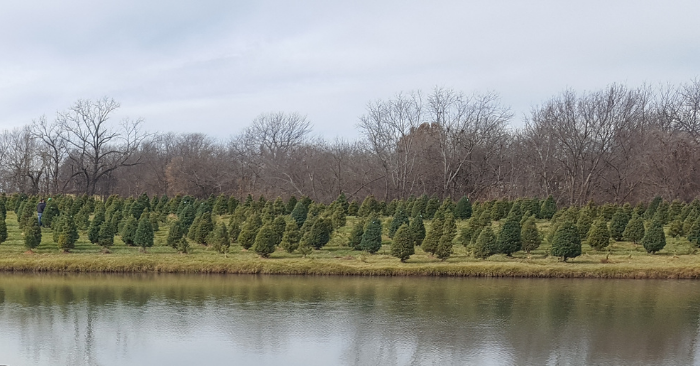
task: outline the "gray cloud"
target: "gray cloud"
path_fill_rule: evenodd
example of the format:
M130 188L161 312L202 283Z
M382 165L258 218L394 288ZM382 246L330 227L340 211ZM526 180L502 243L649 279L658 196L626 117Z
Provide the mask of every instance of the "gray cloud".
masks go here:
M467 92L497 90L518 116L565 88L594 90L612 82L639 83L683 82L697 76L700 57L700 27L696 27L699 1L577 1L365 1L245 2L223 1L139 1L103 2L71 0L16 2L0 6L0 128L24 124L43 114L51 115L77 99L111 96L123 103L120 115L145 118L148 130L202 132L224 137L241 131L259 112L283 110L307 113L317 133L326 136L356 136L355 125L369 100L391 97L395 92L444 86Z

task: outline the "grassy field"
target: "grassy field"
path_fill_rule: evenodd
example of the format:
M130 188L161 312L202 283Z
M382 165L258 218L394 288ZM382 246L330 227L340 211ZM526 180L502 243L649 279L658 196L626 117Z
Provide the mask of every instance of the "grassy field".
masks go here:
M351 250L345 244L354 220L349 216L347 226L336 232L328 245L304 258L299 253L289 254L279 249L267 259L259 258L254 252L242 250L239 246L233 245L228 255L224 256L205 246L191 243L191 253L184 255L165 245L168 225L161 224L161 230L156 232L155 245L143 254L138 248L124 245L117 236L111 254L102 254L99 246L90 244L84 231L71 253L62 253L53 241L51 229L43 229L42 244L31 254L26 254L15 213L8 212L7 222L9 239L0 245L0 271L51 272L123 272L210 273L314 275L420 276L528 277L635 278L664 278L689 279L700 278L700 256L687 240L667 237L667 247L655 255L648 255L641 246L626 242L616 242L605 252L597 252L584 243L582 255L565 263L547 255L550 247L545 243L529 255L519 252L510 257L498 255L482 260L474 259L462 245L455 244L453 254L447 261L441 261L416 248L416 253L405 264L389 255L389 239L385 236L383 248L374 255ZM540 222L537 227L545 231L549 222Z

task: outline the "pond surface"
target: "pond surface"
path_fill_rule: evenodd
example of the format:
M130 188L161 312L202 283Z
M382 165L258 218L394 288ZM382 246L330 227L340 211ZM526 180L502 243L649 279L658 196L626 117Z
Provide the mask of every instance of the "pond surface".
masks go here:
M0 274L0 365L426 365L700 365L700 282L682 281L616 280L310 277L265 276L121 275L22 275Z

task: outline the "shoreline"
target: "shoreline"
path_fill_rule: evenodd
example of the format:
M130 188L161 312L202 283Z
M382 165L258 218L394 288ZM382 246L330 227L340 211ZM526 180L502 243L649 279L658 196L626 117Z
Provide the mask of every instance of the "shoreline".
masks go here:
M207 274L245 274L331 276L388 276L481 277L545 278L649 279L700 279L700 267L690 264L664 265L620 263L596 263L588 261L556 262L538 263L534 261L515 260L508 262L497 261L406 263L392 265L367 263L351 259L344 263L334 260L308 258L291 260L283 258L261 259L252 260L233 257L203 260L187 255L174 255L164 258L162 254L137 256L65 254L59 255L33 254L0 258L0 272L46 273L158 273Z

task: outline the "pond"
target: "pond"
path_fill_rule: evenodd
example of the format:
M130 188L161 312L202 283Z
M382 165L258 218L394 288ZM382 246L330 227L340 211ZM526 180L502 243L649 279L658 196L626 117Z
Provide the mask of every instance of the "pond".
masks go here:
M321 277L156 275L31 275L1 274L0 279L0 365L414 365L700 365L700 283L691 281L540 279Z

